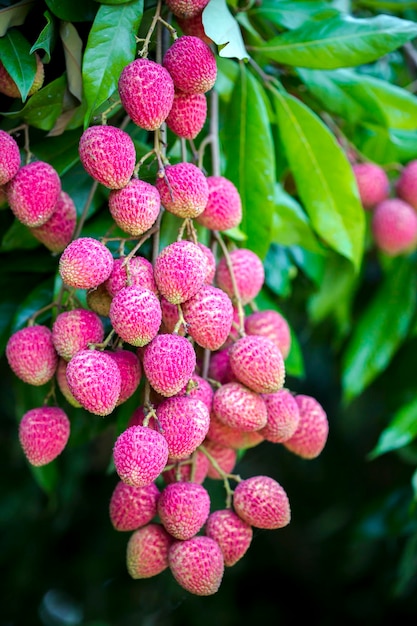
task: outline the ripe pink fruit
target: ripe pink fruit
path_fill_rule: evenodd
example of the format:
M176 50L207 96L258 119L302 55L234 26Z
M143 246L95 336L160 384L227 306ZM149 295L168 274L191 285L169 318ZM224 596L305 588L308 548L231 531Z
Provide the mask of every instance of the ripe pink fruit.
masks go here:
M170 303L165 297L161 297L162 320L164 328L164 332L173 333L176 328L179 321L179 316L178 305ZM178 335L184 336L186 333L186 329L184 323L181 324L176 331Z
M237 451L233 448L221 445L207 439L204 443L204 447L220 468L225 474L231 474L236 464L237 458ZM213 479L222 479L223 477L210 460L207 476Z
M215 276L216 268L216 260L214 255L211 249L205 245L199 242L198 245L199 247L205 255L207 260L207 272L205 280L205 284L212 284Z
M134 123L142 128L150 131L158 129L168 116L174 99L174 83L169 73L162 65L147 59L135 59L124 68L119 78L118 87L120 97L124 108Z
M239 294L243 304L247 304L257 296L261 289L265 278L263 264L257 255L250 250L242 248L233 251L229 254L232 267ZM232 298L235 296L231 277L226 260L224 257L219 262L217 268L216 276L218 287L222 289Z
M286 389L282 389L274 393L262 395L266 404L268 417L266 426L259 431L266 440L275 443L282 443L290 439L295 432L299 424L300 416L298 405L291 392Z
M221 549L217 542L210 537L202 536L196 536L184 541L177 541L172 544L168 556L170 569L175 579L179 585L191 593L200 596L208 596L216 593L220 586L224 571L224 561Z
M209 373L209 377L214 380L224 384L231 382L236 381L236 378L231 368L230 361L229 352L229 348L218 351L212 354L210 360Z
M129 485L139 487L145 487L154 481L162 472L166 464L168 457L168 446L166 441L162 434L157 431L147 427L136 425L128 428L119 435L114 445L113 452L113 457L116 471L122 481Z
M99 316L94 312L86 309L78 308L58 314L52 328L52 337L55 349L61 357L68 361L80 350L85 349L91 344L101 343L104 338L104 329L103 324Z
M108 292L106 287L106 283L104 282L93 288L87 292L86 298L88 307L99 315L103 317L108 317L112 298Z
M272 529L282 528L290 522L290 507L288 497L285 491L281 485L271 477L260 475L242 481L235 487L233 498L233 506L237 515L248 524L257 528Z
M203 441L207 433L210 422L210 417L209 412L205 404L200 400L185 396L181 397L170 397L164 401L157 407L156 412L161 431L167 441L170 460L184 459L191 455Z
M127 185L131 178L135 167L136 155L134 143L128 133L114 126L102 125L96 125L88 128L83 132L79 144L79 154L82 165L89 175L104 186L111 189L120 189Z
M161 294L170 302L174 304L179 304L187 300L196 294L203 285L205 281L207 273L207 261L206 256L198 246L191 241L181 240L168 245L161 251L156 260L154 267L154 274L156 283Z
M177 92L174 97L172 108L165 122L170 130L178 136L185 139L195 139L204 126L207 116L207 102L205 94L190 94L181 92Z
M113 258L111 252L106 246L96 239L89 237L81 237L72 241L65 249L60 257L59 266L59 272L63 281L67 286L79 289L90 289L96 287L105 281L110 276L113 266Z
M79 403L89 412L103 416L110 414L114 409L119 398L121 387L121 374L116 363L108 353L91 349L79 350L68 363L66 373L67 381L72 394Z
M77 215L75 204L68 194L63 191L61 191L52 216L42 225L34 228L30 228L30 231L34 237L48 248L52 252L62 252L66 246L70 243L75 232Z
M195 16L201 13L208 3L209 0L166 0L165 3L175 16L182 18L190 18Z
M360 199L364 209L368 210L373 208L373 207L387 198L389 194L389 180L385 172L381 167L374 163L357 163L352 166L358 188Z
M163 65L171 75L175 88L183 92L196 94L201 93L205 93L213 87L216 80L217 73L216 60L210 48L207 44L197 37L189 36L184 35L175 40L165 54L163 60Z
M238 380L252 390L258 393L266 394L275 392L282 388L285 378L285 368L283 358L279 349L271 340L266 337L253 335L242 337L230 347L229 352L230 364L233 372Z
M67 443L70 432L70 423L66 414L62 409L55 407L43 406L43 407L32 409L25 413L19 425L19 441L28 460L32 465L39 467L47 464L54 460L64 449Z
M217 510L210 514L207 520L205 531L206 536L210 537L216 541L219 545L223 554L225 566L232 566L242 558L247 551L251 543L253 534L252 528L230 509Z
M397 198L385 200L376 206L372 218L372 232L377 247L388 255L395 256L406 252L414 248L417 242L417 214L412 206Z
M21 94L17 85L0 60L0 92L12 98L21 98ZM39 55L35 51L36 65L36 71L34 79L28 94L30 97L42 87L44 80L44 67Z
M20 167L20 154L19 147L14 138L8 133L6 131L0 130L0 185L4 185L10 181L17 173Z
M213 390L210 384L204 379L198 375L194 374L190 379L188 383L185 387L178 395L189 397L195 399L201 400L207 407L210 413L212 408L213 396Z
M112 216L117 225L125 232L135 236L139 236L151 228L155 222L159 214L161 201L158 191L155 186L148 183L137 178L133 178L123 189L112 190L109 195L109 209Z
M400 199L411 205L415 209L417 210L417 159L416 159L409 162L402 170L396 185L396 192Z
M183 387L188 383L194 371L196 363L196 356L193 348L190 342L183 337L171 334L162 334L157 336L145 347L143 358L143 367L150 384L156 392L166 397L172 396L180 392Z
M160 524L149 524L133 532L129 540L127 546L127 569L130 576L134 579L140 579L152 577L164 571L168 566L168 553L173 540Z
M280 350L284 359L288 356L291 345L291 333L289 325L285 318L278 312L274 310L265 310L263 311L256 311L245 318L245 332L249 335L259 335L267 337L275 343Z
M192 482L176 482L166 486L161 493L159 498L157 507L160 520L168 533L177 539L186 540L196 535L203 526L206 521L210 511L210 501L209 494L203 486Z
M114 296L110 307L110 311L109 315L111 323L115 331L123 340L132 345L137 346L143 346L147 344L157 335L162 319L161 307L157 296L149 290L140 288L135 286L129 286L122 289Z
M198 345L213 351L218 349L226 340L231 330L233 318L233 305L228 295L220 289L209 285L204 285L197 293L182 305L183 314L188 326L188 332Z
M160 492L154 482L144 487L135 487L119 481L115 487L112 494L109 506L109 513L111 522L116 531L133 531L149 523L157 513L157 504Z
M155 183L160 195L162 204L166 210L181 218L194 218L204 211L208 198L208 186L206 178L202 171L192 163L181 162L174 165L168 165L157 179Z
M232 382L224 385L215 391L213 399L213 412L218 419L229 427L243 431L256 431L265 426L267 421L267 409L264 401L260 394L254 392L237 382Z
M219 420L213 412L210 421L210 425L207 434L207 439L223 446L238 449L244 449L253 447L259 445L264 439L260 432L261 431L245 431L228 426Z
M180 481L190 481L198 484L202 484L207 476L209 464L207 456L197 449L189 458L178 461L172 460L168 457L168 465L171 465L171 461L176 464L174 467L168 470L164 471L162 475L166 484L168 484Z
M188 35L200 38L203 41L208 44L213 43L211 39L207 36L205 32L204 27L202 20L202 13L200 13L193 17L185 19L177 18L178 25L179 25L184 35Z
M55 375L58 386L62 394L69 403L73 406L77 408L81 408L82 406L74 397L69 387L68 382L66 376L67 362L64 358L59 358L58 364Z
M11 209L15 216L20 222L29 227L37 227L42 225L50 219L55 209L61 190L61 184L60 179L55 169L48 163L41 161L34 161L20 168L12 180L8 183L6 188L8 200Z
M11 335L6 346L6 356L10 367L16 376L25 382L32 385L39 386L44 384L50 381L54 375L58 364L58 356L53 344L52 333L48 327L41 325L36 325L23 328Z
M114 260L113 268L109 277L105 283L108 292L112 298L123 288L129 286L134 286L151 291L158 296L158 290L154 278L152 264L146 258L139 256L135 256L126 263L126 257L121 257Z
M137 355L130 351L119 348L114 352L110 352L108 353L116 363L120 371L121 377L121 388L118 400L116 406L122 404L134 394L138 387L140 382L142 371L141 364Z
M242 205L240 195L234 184L229 180L221 176L212 176L207 178L209 190L209 196L207 204L203 212L197 219L198 223L212 230L224 231L238 226L242 219Z
M298 426L292 437L283 443L286 448L295 454L305 459L312 459L317 457L322 451L327 441L329 426L327 416L323 408L317 400L310 396L300 394L295 397L300 413L300 418Z

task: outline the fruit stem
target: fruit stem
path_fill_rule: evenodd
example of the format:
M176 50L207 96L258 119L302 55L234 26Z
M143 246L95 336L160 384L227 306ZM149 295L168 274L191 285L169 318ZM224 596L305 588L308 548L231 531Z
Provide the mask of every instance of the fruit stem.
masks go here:
M183 310L182 312L181 304L177 304L178 316L178 320L174 328L173 333L174 334L178 334L178 333L180 329L183 325L186 332L188 326L185 319L183 315Z
M24 150L26 154L25 163L27 164L31 161L32 155L30 148L29 132L29 128L28 124L22 124L8 131L10 135L18 132L22 130L23 130L24 134L25 141L24 144Z
M28 326L33 326L37 317L43 313L58 305L58 301L54 301L46 305L32 314L28 319Z
M73 240L79 237L85 222L90 207L98 186L98 181L94 181L92 185L84 206L83 210L73 237Z
M230 274L234 295L238 310L239 324L238 331L244 336L244 319L245 315L240 293L236 280L234 272L233 267L227 247L222 237L218 231L212 231L213 235L219 243L225 258L226 263Z
M161 6L161 0L158 0L155 13L153 17L152 21L145 39L141 50L138 51L138 55L143 58L147 58L150 41L156 26L160 18Z
M207 450L204 445L200 445L198 449L205 454L214 468L219 474L223 481L226 492L226 508L231 508L232 503L233 491L230 485L230 479L240 483L242 479L239 475L229 474L223 471L216 460Z
M102 126L107 124L107 119L110 113L121 104L121 100L119 99L116 101L105 110L101 115L101 122Z

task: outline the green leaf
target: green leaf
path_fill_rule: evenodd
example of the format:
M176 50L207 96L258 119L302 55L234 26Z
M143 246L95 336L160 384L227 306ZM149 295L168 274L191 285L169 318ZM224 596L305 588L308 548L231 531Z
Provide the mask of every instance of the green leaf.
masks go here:
M36 312L48 305L53 301L53 278L48 278L47 280L39 284L22 299L15 313L12 326L12 333L23 327L27 323L29 318ZM37 317L37 323L44 323L44 317ZM46 314L48 319L51 315L50 309Z
M415 267L407 257L402 258L398 257L393 262L389 272L373 299L357 322L346 349L343 359L342 385L345 399L349 400L361 393L388 365L392 357L406 336L414 313L416 294L416 284Z
M82 99L83 87L82 75L81 71L83 43L74 25L68 22L62 22L59 31L63 46L66 68L68 87L70 92L80 103Z
M274 103L277 114L280 134L288 162L295 180L297 191L309 216L314 229L329 245L352 262L357 269L362 259L365 227L364 212L359 200L355 179L350 165L341 147L328 129L314 113L301 102L285 93L273 90Z
M380 15L371 18L361 19L341 14L322 21L307 21L300 27L294 30L283 34L269 41L262 47L252 46L252 50L266 54L269 58L281 63L293 66L320 69L331 69L354 66L372 62L417 36L417 24L413 22L386 15Z
M30 52L32 53L37 50L44 50L45 53L42 59L43 63L49 63L51 59L51 51L55 44L56 36L55 29L55 25L52 16L49 11L45 11L43 16L47 19L47 23L42 30L37 39L31 48Z
M22 1L10 6L0 9L0 38L5 35L9 28L22 25L25 21L26 17L36 0L20 0Z
M38 484L40 488L48 494L53 494L56 490L58 485L59 479L59 475L57 465L57 463L53 461L43 466L37 467L29 464L30 469L35 480Z
M48 140L43 139L37 142L31 143L31 151L38 159L46 161L53 166L61 177L79 162L79 156L78 147L81 134L81 129L73 131L67 131L64 137L48 137Z
M45 0L46 4L53 14L61 20L73 22L86 21L91 21L93 20L97 10L97 3L92 0L84 0L80 2L72 0Z
M326 2L318 1L305 1L297 2L291 1L263 0L260 7L249 10L249 16L262 21L268 20L274 24L290 29L298 28L304 24L307 19L316 19L322 16L332 15L337 13L333 8L332 10Z
M5 68L16 84L21 96L23 103L26 99L29 91L34 81L37 67L35 56L30 54L30 44L19 30L12 29L7 32L5 36L0 38L0 58Z
M86 49L84 55L82 71L85 94L88 105L84 123L88 124L95 110L101 105L115 92L120 74L123 68L135 58L136 45L135 36L140 24L143 13L143 0L135 0L129 4L117 6L100 6L89 34Z
M204 28L206 35L220 47L219 54L221 57L236 58L241 60L249 58L240 30L239 24L230 12L227 5L226 0L210 0L209 4L207 5L202 14L202 19Z
M354 287L357 281L357 276L352 270L352 266L347 263L345 258L335 255L330 255L324 267L324 274L322 278L319 290L312 296L308 302L308 311L312 322L317 324L331 315L343 320L346 324L350 315L351 304L354 296Z
M396 162L406 163L411 160L417 158L417 131L409 131L390 129L383 127L368 124L364 124L356 129L351 139L361 152L371 160L383 164L388 164Z
M241 195L243 210L243 219L240 227L246 234L248 238L245 245L263 258L267 253L271 239L271 231L275 206L274 201L275 172L274 147L262 85L249 73L243 64L240 65L240 73L233 91L227 112L225 124L226 132L224 146L227 163L225 176L234 182Z
M382 432L375 447L369 454L369 458L373 459L385 453L406 446L417 437L417 399L415 399L403 406L396 412L388 426Z
M280 184L275 184L275 209L273 221L272 238L272 242L288 246L299 245L315 252L324 252L323 248L318 241L312 229L308 218L299 203L289 194L285 191Z
M30 249L38 247L39 243L30 232L29 229L16 219L2 237L1 245L0 249L3 251L11 251L15 249Z

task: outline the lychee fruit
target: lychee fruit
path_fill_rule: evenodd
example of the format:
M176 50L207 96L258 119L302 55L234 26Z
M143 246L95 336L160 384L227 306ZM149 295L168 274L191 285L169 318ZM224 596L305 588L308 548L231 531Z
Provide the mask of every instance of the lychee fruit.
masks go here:
M275 343L280 350L284 359L286 359L290 351L291 345L291 331L287 321L278 311L272 310L265 310L252 313L245 318L245 332L249 335L259 335L267 337Z
M109 317L110 308L112 297L109 293L106 287L106 281L100 284L96 287L92 288L87 292L86 299L88 307L99 315L103 317Z
M397 198L391 198L383 201L376 206L373 213L371 226L375 243L378 248L389 256L396 256L407 252L411 250L416 246L417 240L417 213L412 206Z
M254 335L248 335L241 338L230 347L229 352L230 364L236 379L253 391L263 394L274 393L283 387L285 376L285 369L283 357L279 349L274 342L266 337Z
M182 18L190 18L202 13L203 9L205 8L209 1L210 0L166 0L165 4L166 4L172 13L176 16Z
M329 429L329 425L326 413L321 405L315 398L302 394L294 396L299 409L300 417L298 425L296 430L290 439L286 440L283 444L288 450L305 459L314 459L321 453L324 448L327 441Z
M264 394L263 398L267 407L267 425L261 429L260 432L266 440L275 443L282 443L290 439L295 432L299 424L300 416L298 405L294 397L288 389L282 389L274 393L268 394Z
M145 487L154 481L161 473L166 465L168 457L168 446L166 440L160 432L147 427L138 425L131 426L121 433L116 440L113 450L113 458L116 471L122 481L129 485L140 487Z
M155 516L157 512L157 504L160 492L155 483L151 483L144 487L137 487L129 485L120 480L114 488L110 501L109 510L110 520L115 530L120 531L133 531L149 523Z
M364 209L368 210L372 209L379 203L388 198L390 187L388 178L384 170L378 164L367 162L369 163L357 163L352 166L353 172L355 176L361 202Z
M116 407L117 406L123 403L133 395L137 389L140 383L142 371L142 367L138 357L134 352L120 348L113 352L108 352L109 356L115 361L120 371L121 377L121 388Z
M176 92L171 110L166 120L167 127L179 137L186 139L195 139L204 126L207 116L207 102L205 94L192 94L179 92Z
M140 579L153 577L165 570L168 566L168 555L169 549L173 542L173 538L166 532L162 525L154 523L141 527L132 534L127 545L127 569L130 576L134 579Z
M161 323L162 317L161 307L157 296L151 291L134 286L128 286L120 290L113 298L110 308L109 317L114 330L120 336L123 341L135 346L143 346L149 343L157 334Z
M213 412L218 419L229 427L243 431L256 431L265 426L267 422L267 409L262 396L237 382L232 382L223 385L215 391L213 399Z
M52 216L45 223L40 226L29 229L33 236L52 252L62 252L71 241L75 232L77 215L75 204L69 195L65 192L61 191Z
M205 31L202 19L202 13L200 13L193 17L184 19L180 18L177 18L178 25L179 25L184 35L188 35L200 38L203 41L208 44L213 44L212 40L207 36Z
M205 93L211 89L215 84L217 73L216 60L209 46L203 41L197 37L184 35L175 40L165 53L163 60L163 65L170 74L174 83L176 89L186 93Z
M179 304L187 300L196 294L203 285L206 279L207 273L207 260L206 256L199 246L190 241L182 240L170 244L161 251L156 260L154 267L154 275L157 286L161 294L170 302L174 304Z
M201 214L207 204L208 196L208 186L206 178L202 171L194 164L186 162L181 162L174 165L170 165L166 166L157 179L155 183L160 195L162 204L166 210L180 218L194 218Z
M210 511L210 498L206 489L201 485L191 482L175 482L167 485L162 491L158 500L157 508L159 517L163 525L169 534L177 539L186 540L196 535L203 526L206 521Z
M0 62L0 92L12 98L21 98L21 94L19 88L1 61ZM44 80L44 66L39 55L35 51L36 67L36 71L33 82L27 95L30 96L37 92L42 87Z
M208 518L205 527L205 535L215 540L219 545L223 554L225 566L231 567L238 562L244 555L247 551L251 543L253 534L251 526L245 522L235 513L229 509L213 511Z
M183 323L179 324L179 314L178 305L170 303L166 298L162 296L160 301L162 314L162 321L164 329L164 332L171 333L175 330L177 334L182 336L186 335L187 331L186 325Z
M74 397L88 412L102 416L110 414L114 409L119 398L121 387L121 376L120 371L116 363L108 353L102 351L90 349L85 349L77 352L68 363L66 371L67 382Z
M109 209L113 219L120 228L125 232L133 236L139 236L144 233L152 227L158 217L161 203L159 192L155 186L148 183L137 178L133 178L124 188L116 190L112 190L109 195Z
M396 184L396 192L399 198L412 206L417 211L417 159L416 159L409 162L402 170Z
M207 260L207 272L205 280L205 284L212 284L214 280L216 271L216 259L211 249L207 246L199 242L198 245L199 247L205 255Z
M135 124L144 129L150 131L158 129L168 116L174 99L174 84L170 74L162 65L147 59L136 59L123 68L118 83L119 95L125 110Z
M233 305L228 295L220 289L209 285L204 285L194 296L182 304L183 315L188 327L188 332L198 345L213 351L221 347L226 340L231 330L233 318Z
M203 441L208 431L210 420L210 415L208 409L204 403L200 400L184 396L176 396L167 399L157 406L156 413L161 431L167 441L170 460L175 460L184 459L191 455Z
M168 465L171 465L171 462L176 465L170 469L165 470L162 475L166 484L182 481L190 481L198 484L202 484L207 476L209 461L206 455L200 450L200 449L196 449L187 459L183 459L178 461L168 458Z
M212 408L213 396L213 390L209 382L200 376L195 374L194 373L185 387L180 393L179 395L201 400L207 407L210 413Z
M243 305L247 304L258 295L263 285L265 277L263 264L260 259L255 253L248 249L240 248L229 253L230 260L239 295ZM219 262L217 266L216 277L218 287L222 289L233 299L236 295L234 292L233 283L225 257L223 257Z
M65 285L79 289L90 289L96 287L108 279L112 271L114 262L113 257L109 249L99 241L91 237L81 237L74 240L66 247L61 256L59 262L59 272L62 280Z
M213 230L224 231L238 226L242 219L242 206L240 194L234 184L229 180L222 176L209 176L207 180L209 191L208 201L204 210L197 218L197 222L209 229Z
M58 356L53 343L52 333L50 329L43 325L33 325L21 329L10 336L6 346L6 356L10 367L16 376L27 383L36 386L42 385L50 381L54 375L58 364Z
M34 161L21 167L13 178L6 186L8 201L11 209L15 216L20 222L29 227L38 227L42 225L50 219L55 209L61 190L61 184L59 176L55 169L49 164L43 161Z
M64 358L59 358L58 364L55 375L58 386L62 394L67 401L73 406L77 408L81 408L82 406L75 398L70 390L66 376L67 362Z
M228 426L218 419L213 412L211 416L209 429L207 433L207 439L225 447L230 447L236 449L245 449L257 446L265 440L259 431L245 431Z
M215 352L211 355L209 369L209 377L214 380L222 384L232 382L237 380L231 368L229 353L229 349L225 348Z
M288 497L282 486L272 478L268 476L258 475L239 482L234 491L233 498L233 506L236 514L248 524L256 528L271 529L281 528L287 525L290 521L290 507Z
M146 289L158 295L158 290L154 279L153 268L152 264L145 258L140 256L134 256L127 261L126 257L121 257L114 260L113 268L109 277L105 283L108 292L112 298L123 288L129 286L135 286L142 289Z
M212 595L218 591L221 583L224 571L224 561L221 549L218 543L210 537L202 536L195 536L190 539L183 541L177 541L173 543L168 553L169 565L171 571L175 579L179 585L194 595L203 596L207 596Z
M183 337L172 334L159 334L145 348L143 356L143 365L145 374L154 390L163 396L168 397L172 396L180 392L190 379L195 369L196 361L196 357L195 352L190 342Z
M52 337L55 349L61 357L68 361L80 350L85 349L91 344L101 343L104 338L104 327L101 318L94 312L86 309L78 308L68 311L64 311L57 316L52 327Z
M9 182L17 173L20 167L20 161L21 163L19 147L14 138L10 134L3 130L0 130L0 186Z
M220 469L224 474L231 474L236 464L237 458L237 453L236 449L218 444L207 439L204 443L204 447L210 456L209 468L207 474L209 478L220 480L224 477L218 472L217 465ZM216 466L210 460L214 459Z
M25 413L19 425L19 440L25 454L30 464L37 467L45 465L54 460L64 449L67 443L70 433L70 423L66 414L61 408L57 407L43 406L43 407L31 409Z

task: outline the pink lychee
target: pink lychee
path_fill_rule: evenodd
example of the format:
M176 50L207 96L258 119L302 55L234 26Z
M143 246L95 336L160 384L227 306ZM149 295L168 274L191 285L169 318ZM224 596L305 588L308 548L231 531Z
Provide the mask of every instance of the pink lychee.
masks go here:
M59 358L58 364L55 375L58 386L62 394L69 403L73 406L77 408L81 408L82 406L75 398L70 390L66 376L67 362L64 358Z
M297 402L291 392L287 389L282 389L274 393L262 395L267 407L267 425L261 429L260 432L266 440L275 443L282 443L290 439L295 432L298 426L300 418L300 414Z
M171 333L175 332L183 337L186 333L186 327L184 323L179 324L179 314L178 305L170 303L166 298L162 296L160 301L162 314L162 320L164 328L164 332Z
M216 60L209 46L203 41L197 37L184 35L175 40L165 53L163 60L163 66L167 69L171 76L176 89L186 93L205 93L213 87L216 80L217 73Z
M267 337L275 343L280 350L285 360L289 353L291 345L291 333L289 325L287 321L278 311L272 310L264 310L252 313L245 318L245 332L249 335L259 335Z
M25 413L19 425L19 441L28 460L32 465L39 467L47 464L54 460L64 449L67 443L70 433L70 423L66 414L61 408L57 407L43 406L43 407L31 409Z
M326 413L321 405L315 398L302 394L294 396L299 409L300 415L299 423L295 432L290 439L286 440L283 444L288 450L305 459L314 459L321 453L324 448L327 441L329 429L329 425Z
M132 345L137 346L143 346L147 344L157 335L162 319L162 315L159 300L155 294L149 290L134 286L128 286L120 290L113 298L110 308L109 316L114 330L123 340Z
M229 349L225 348L215 352L211 355L209 369L209 377L214 380L224 384L235 381L237 380L231 368L229 353Z
M53 344L52 333L50 329L43 325L33 325L21 329L10 336L6 346L6 356L10 367L16 376L27 383L36 386L42 385L50 381L54 375L58 364L58 356Z
M156 283L161 294L170 302L174 304L179 304L187 300L196 294L203 285L206 279L207 273L207 258L198 245L190 241L182 240L170 244L163 249L157 257L154 267L154 274Z
M92 311L86 309L78 308L69 311L65 311L59 314L56 318L52 328L52 337L55 349L61 357L68 361L80 350L85 349L91 344L101 343L104 338L104 328L103 323L99 315Z
M105 283L108 292L112 298L123 288L131 285L151 291L158 296L158 290L154 278L152 264L146 258L139 256L134 256L127 261L127 257L121 257L114 260L113 268L109 277Z
M113 450L113 457L116 471L122 481L129 485L139 487L144 487L150 484L160 475L164 468L168 458L168 446L166 441L162 434L157 431L147 427L138 425L131 426L121 433L116 440Z
M238 483L234 491L233 498L233 506L236 514L248 524L257 528L272 529L282 528L290 522L290 507L288 497L282 486L272 478L268 476L259 475L249 478Z
M135 531L131 536L127 545L127 569L130 576L134 579L140 579L153 577L165 570L168 566L168 555L169 549L173 542L173 538L166 532L162 525L154 523L144 526Z
M396 185L396 192L399 198L412 206L417 211L417 159L415 159L406 164L401 172Z
M210 415L207 407L201 400L185 396L178 396L168 398L159 405L156 410L157 417L162 433L167 441L170 460L184 459L191 455L203 441L208 431L210 420Z
M161 203L159 193L155 186L148 183L137 178L133 178L123 189L112 190L109 195L109 209L112 216L117 225L125 232L133 236L138 236L144 233L152 227L158 217Z
M210 413L212 408L213 396L213 390L209 382L200 376L195 374L193 374L188 383L184 388L178 395L186 396L192 398L201 400L207 407Z
M90 289L96 287L105 281L110 276L113 266L114 261L110 250L98 240L91 237L81 237L74 240L66 247L61 256L59 262L59 273L65 285L79 289Z
M230 363L232 370L238 381L245 385L250 389L260 394L274 393L283 387L285 376L285 369L283 357L279 349L274 342L266 337L254 335L247 335L239 339L230 347L229 352Z
M166 484L181 481L190 481L198 484L202 484L207 476L209 461L206 455L198 449L189 457L178 461L168 458L168 465L174 464L174 466L170 469L165 470L162 475Z
M213 44L212 40L206 35L204 27L202 20L202 13L200 13L195 16L190 18L183 19L181 18L177 18L178 25L179 25L184 35L188 35L200 38L203 41L208 44Z
M231 567L242 558L247 551L251 543L253 534L251 526L245 522L235 513L229 509L213 511L208 517L205 528L205 535L215 540L219 545L223 554L225 566Z
M142 371L142 367L138 357L134 352L120 348L113 352L108 352L109 356L115 361L120 371L121 377L121 388L116 407L117 406L123 403L133 395L137 389L140 383Z
M0 185L4 185L10 181L17 173L20 167L20 161L21 163L19 147L14 138L10 134L3 130L0 130Z
M137 487L129 485L119 480L114 489L110 500L109 509L110 520L116 531L133 531L149 523L155 516L157 512L157 504L160 492L155 483L151 483L144 487Z
M233 305L228 295L220 289L209 285L204 285L195 295L182 304L182 309L185 320L188 326L188 332L198 345L213 351L221 347L226 340L231 330L233 318Z
M33 228L29 228L32 235L52 252L62 252L71 241L75 232L77 215L75 204L69 195L65 192L61 191L52 216L43 225Z
M199 242L198 245L199 247L205 255L207 260L207 272L205 280L205 284L212 284L214 280L216 269L216 260L214 255L211 249L207 246Z
M218 472L217 465L220 469L224 474L231 474L236 464L237 458L237 453L236 449L218 444L209 440L204 441L204 447L210 456L210 461L207 476L213 479L223 479L223 476ZM211 459L214 459L216 466L212 463Z
M210 537L202 536L196 536L184 541L177 541L172 544L168 556L170 569L175 579L179 585L191 593L200 596L207 596L212 595L218 591L221 583L224 571L224 561L221 549L218 543Z
M231 265L241 300L243 304L247 304L258 295L262 287L265 277L263 265L260 259L255 253L248 249L240 248L229 253ZM227 293L231 298L235 297L233 283L225 257L223 257L218 263L216 275L217 285Z
M265 440L259 431L245 431L228 426L219 420L213 412L211 416L209 429L206 438L218 444L236 449L245 449L257 446Z
M233 382L223 385L215 391L213 399L213 411L216 417L222 422L231 428L238 429L242 431L256 431L265 426L267 422L267 409L262 396L247 388L237 382Z
M390 188L389 184L389 180L384 170L379 165L369 162L367 163L357 163L352 166L358 188L359 194L363 208L367 210L373 209L377 204L388 198Z
M166 210L181 218L194 218L201 214L207 204L208 196L208 186L206 178L202 171L194 164L186 162L181 162L174 165L168 165L160 173L155 183L160 195L162 204Z
M201 485L191 482L177 482L168 484L162 491L158 500L157 508L159 517L163 525L169 534L177 539L186 540L196 535L203 526L206 521L210 511L210 498L206 489Z
M181 92L177 92L174 97L173 105L167 118L166 123L169 129L178 136L185 139L195 139L204 126L207 116L207 102L205 94L190 94Z
M392 256L396 256L414 249L417 243L417 213L412 206L397 198L391 198L383 201L376 206L372 218L372 233L377 247L388 255Z
M183 337L172 334L159 334L145 347L143 358L143 365L145 374L154 390L163 396L167 397L172 396L180 392L190 379L194 371L196 363L196 356L193 348L190 342Z
M166 0L165 3L175 16L182 18L190 18L195 16L201 13L206 6L210 0Z
M238 226L242 219L242 205L240 195L234 184L229 180L222 176L209 176L207 180L209 191L208 201L204 210L197 219L197 222L209 229L222 231L230 229Z

